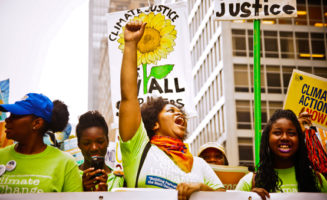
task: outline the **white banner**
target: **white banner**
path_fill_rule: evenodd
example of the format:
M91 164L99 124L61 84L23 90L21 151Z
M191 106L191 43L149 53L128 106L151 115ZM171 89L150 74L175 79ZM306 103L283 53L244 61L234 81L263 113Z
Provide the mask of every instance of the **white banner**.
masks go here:
M139 191L115 192L71 192L55 193L23 194L0 194L0 200L18 200L16 199L23 200L142 200L146 199L167 200L177 200L177 191L173 190L167 190L161 189L153 190L155 189L145 191L144 189L139 189Z
M296 17L297 15L296 0L215 0L214 5L214 20L229 20L250 19L254 19L275 18L279 18Z
M0 200L32 200L56 200L60 199L65 200L107 200L111 199L128 200L142 200L146 199L165 200L177 200L177 190L151 189L136 189L130 188L133 189L128 191L114 192L86 192L64 193L51 193L29 194L0 194ZM191 195L190 200L210 200L214 199L233 200L237 199L240 200L262 200L256 193L250 192L237 192L231 191L229 192L197 192ZM270 193L270 200L294 200L292 199L301 200L327 200L327 194L323 193Z
M214 199L233 200L237 199L240 200L261 200L260 196L253 192L246 192L232 191L233 190L226 192L198 192L191 195L190 200L210 200ZM323 193L269 193L270 196L269 200L295 200L293 199L300 200L326 200L327 198L327 194Z
M108 32L110 73L111 83L111 94L115 119L116 124L118 121L118 117L120 98L120 73L124 44L123 31L127 22L135 20L140 20L147 23L144 35L138 45L137 55L138 79L138 95L140 104L146 101L147 97L153 95L162 97L183 107L188 114L195 114L195 109L193 103L193 88L191 71L192 69L191 58L189 48L189 34L187 16L187 4L185 2L168 5L156 5L127 11L111 13L107 14Z

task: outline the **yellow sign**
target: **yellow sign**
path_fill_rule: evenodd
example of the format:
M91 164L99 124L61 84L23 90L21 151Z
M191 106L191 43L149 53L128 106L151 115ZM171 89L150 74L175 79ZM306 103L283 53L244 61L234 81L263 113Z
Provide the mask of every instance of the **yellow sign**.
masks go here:
M288 90L284 104L284 109L289 109L293 111L297 116L304 106L306 111L313 116L311 116L312 123L316 126L326 130L327 128L327 79L297 70L293 70L293 73L289 85Z

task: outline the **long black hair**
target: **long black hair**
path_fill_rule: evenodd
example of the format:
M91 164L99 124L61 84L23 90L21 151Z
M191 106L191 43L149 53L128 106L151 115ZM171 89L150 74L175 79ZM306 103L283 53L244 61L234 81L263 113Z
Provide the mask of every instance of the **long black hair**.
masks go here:
M290 120L296 128L296 130L298 137L298 149L294 157L294 162L297 184L298 182L298 192L319 192L316 179L315 174L311 166L311 163L308 158L307 151L305 144L305 139L299 122L295 114L290 110L277 110L272 116L262 132L261 144L260 147L260 160L256 176L255 177L255 187L263 188L270 192L283 191L281 190L282 180L278 176L277 171L275 173L273 159L274 161L274 156L269 145L269 133L273 124L279 119L284 118Z

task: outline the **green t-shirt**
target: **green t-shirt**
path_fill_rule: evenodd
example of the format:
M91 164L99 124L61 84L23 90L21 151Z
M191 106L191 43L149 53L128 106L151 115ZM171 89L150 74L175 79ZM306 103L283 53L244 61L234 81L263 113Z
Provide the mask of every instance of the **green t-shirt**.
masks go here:
M138 187L143 188L153 188L176 189L177 184L185 182L193 182L204 183L213 189L224 188L224 186L212 169L204 160L198 157L194 157L192 170L190 173L186 173L179 168L169 156L155 145L151 145L151 146L145 160L139 176ZM142 154L147 142L149 141L143 122L141 122L140 126L132 139L126 142L120 141L123 165L126 182L128 187L134 187L135 185L136 176Z
M283 184L282 183L281 188L284 193L293 192L298 192L298 185L296 180L295 167L290 167L292 168L282 169L275 169L275 170L278 174L279 178L281 179ZM251 191L252 189L252 183L253 173L251 172L246 175L240 180L235 189L235 190L244 191ZM322 183L321 185L318 177L317 176L318 187L319 185L322 192L327 192L327 182L325 178L321 175L320 175Z
M83 191L82 182L78 167L73 157L67 153L63 152L56 148L49 146L41 153L29 155L23 154L16 152L14 148L15 144L13 144L0 150L0 164L6 165L7 162L13 160L16 162L16 168L12 171L6 171L0 178L0 193L32 193L55 192L78 192Z
M108 191L110 191L114 188L116 188L123 187L124 181L124 180L123 176L117 176L113 173L115 172L110 172L112 173L108 174L107 184L108 186ZM82 178L83 173L82 169L81 171L80 169L79 172ZM109 166L108 167L112 170Z

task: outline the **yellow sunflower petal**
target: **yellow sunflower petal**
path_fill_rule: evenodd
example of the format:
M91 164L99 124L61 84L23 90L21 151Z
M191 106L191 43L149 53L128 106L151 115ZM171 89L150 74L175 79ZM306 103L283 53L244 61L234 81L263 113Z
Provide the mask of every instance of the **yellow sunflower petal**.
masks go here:
M134 17L131 21L136 21L136 20L140 21L147 22L146 30L144 34L145 38L142 37L138 45L137 56L137 66L144 64L154 63L155 64L160 60L167 57L168 54L174 50L175 43L174 41L176 38L177 32L169 19L166 20L164 15L160 14L162 13L155 14L152 12L148 14L142 13L139 15ZM119 44L118 48L123 51L125 43L124 38L124 33L125 27L124 25L123 30L119 35L119 39L117 41Z
M145 20L147 23L147 27L148 27L152 28L153 26L152 21L154 17L155 16L153 12L152 12L148 14Z
M174 30L174 26L170 25L172 26L167 26L163 29L160 31L160 35L163 36L167 34L168 34Z
M156 26L158 24L166 24L164 23L165 21L164 17L165 18L161 13L158 13L153 19L153 25Z

